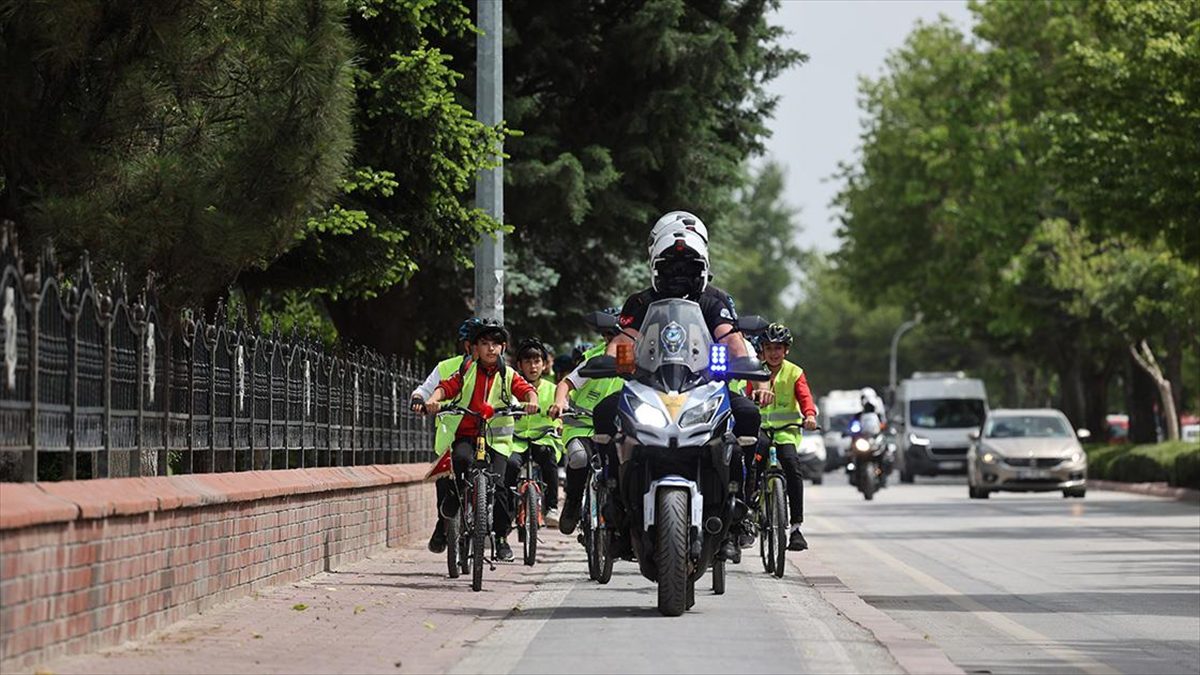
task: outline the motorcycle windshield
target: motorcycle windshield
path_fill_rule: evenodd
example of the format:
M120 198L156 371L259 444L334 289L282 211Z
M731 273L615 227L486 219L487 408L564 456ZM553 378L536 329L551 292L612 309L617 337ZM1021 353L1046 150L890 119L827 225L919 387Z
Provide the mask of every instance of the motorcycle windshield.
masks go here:
M695 302L673 298L654 302L648 308L642 327L642 336L637 345L636 358L637 366L643 371L655 373L665 370L677 372L684 371L691 377L684 378L674 377L668 378L676 381L704 376L709 366L710 351L713 340L699 305ZM671 386L672 389L679 390L681 386Z

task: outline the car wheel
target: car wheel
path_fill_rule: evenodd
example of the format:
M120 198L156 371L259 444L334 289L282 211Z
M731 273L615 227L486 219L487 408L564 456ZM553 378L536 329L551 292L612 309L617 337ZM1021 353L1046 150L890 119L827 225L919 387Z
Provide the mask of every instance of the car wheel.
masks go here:
M910 484L914 483L915 478L913 474L909 472L905 469L900 469L900 483Z
M1086 494L1086 488L1068 488L1063 490L1063 498L1084 498Z
M969 497L972 499L987 499L989 495L989 491L984 489L973 487L975 486L969 486Z
M823 482L823 475L818 474L813 476L811 481L813 485L821 485Z

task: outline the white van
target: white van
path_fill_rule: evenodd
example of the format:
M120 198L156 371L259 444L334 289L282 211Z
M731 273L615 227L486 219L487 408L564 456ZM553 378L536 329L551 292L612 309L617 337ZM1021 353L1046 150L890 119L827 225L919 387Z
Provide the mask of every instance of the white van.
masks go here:
M962 371L952 372L918 372L899 383L889 421L895 430L898 449L897 462L901 482L911 483L916 475L965 474L967 466L967 452L971 442L969 436L972 431L978 431L988 411L987 394L982 380L967 377Z

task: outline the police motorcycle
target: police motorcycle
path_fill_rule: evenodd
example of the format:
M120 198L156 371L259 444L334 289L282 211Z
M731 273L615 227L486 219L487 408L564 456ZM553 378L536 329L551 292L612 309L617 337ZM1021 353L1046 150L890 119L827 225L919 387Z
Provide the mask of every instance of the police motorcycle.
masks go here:
M742 505L736 500L728 466L736 439L732 432L732 417L727 380L769 381L770 374L754 357L729 358L724 345L714 342L697 302L672 298L656 301L649 306L636 344L618 344L617 356L596 356L580 370L585 377L623 377L626 381L619 398L617 436L621 490L629 512L631 545L643 576L658 583L657 607L664 616L679 616L695 604L695 584L712 564L714 591L723 592L725 562L718 554ZM744 333L764 330L768 322L757 316L743 316L737 325ZM588 320L601 328L619 328L615 317L595 313Z
M886 478L891 469L890 457L895 451L894 441L882 432L880 419L876 413L863 413L860 419L854 419L845 433L851 440L849 450L850 455L846 470L851 482L867 501L873 500L875 493L886 484Z

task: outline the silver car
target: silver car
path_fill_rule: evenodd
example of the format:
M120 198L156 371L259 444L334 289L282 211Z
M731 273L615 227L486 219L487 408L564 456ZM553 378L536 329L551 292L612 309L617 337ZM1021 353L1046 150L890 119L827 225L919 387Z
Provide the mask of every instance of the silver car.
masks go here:
M969 434L972 444L967 454L967 473L970 498L986 499L992 491L1061 491L1064 497L1084 498L1086 491L1087 457L1079 441L1091 437L1087 429L1074 431L1065 415L1056 409L995 409L988 414L981 431Z

